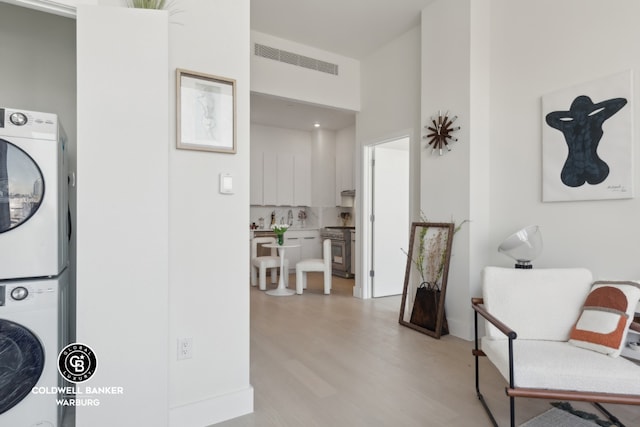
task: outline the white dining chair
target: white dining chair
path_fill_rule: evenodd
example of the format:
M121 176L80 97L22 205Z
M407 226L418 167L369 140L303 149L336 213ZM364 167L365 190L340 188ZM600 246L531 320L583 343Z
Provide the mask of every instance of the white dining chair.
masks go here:
M259 290L266 290L266 275L267 269L271 269L271 280L272 284L277 283L277 276L280 265L280 257L278 256L276 248L271 248L271 256L258 256L257 253L258 245L263 244L275 244L277 240L273 237L257 237L252 239L251 248L251 285L255 287L259 277ZM288 286L288 261L285 257L284 264L285 275L284 280Z
M331 240L326 238L323 242L323 258L319 259L307 259L299 261L296 265L296 294L303 294L303 289L307 289L307 272L322 272L324 281L324 294L330 294L332 274L331 251Z

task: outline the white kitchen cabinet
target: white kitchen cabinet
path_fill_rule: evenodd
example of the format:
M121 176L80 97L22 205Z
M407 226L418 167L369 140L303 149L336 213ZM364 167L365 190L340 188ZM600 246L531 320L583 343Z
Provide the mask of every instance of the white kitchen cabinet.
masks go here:
M301 239L302 243L301 250L301 259L322 258L322 243L320 237L320 232L317 230L310 230L308 231L301 231Z
M277 153L277 166L276 175L277 179L276 200L276 205L281 206L290 206L294 205L294 176L293 155L286 153Z
M293 177L294 195L293 197L295 206L311 206L311 160L309 156L299 155L294 155L294 170Z
M347 200L343 199L341 195L341 191L351 190L355 190L355 178L354 174L355 166L354 158L355 144L355 128L350 128L338 132L336 140L336 153L335 157L336 161L335 172L335 194L336 206L343 206Z
M291 231L287 231L285 234L285 245L301 245L293 248L287 248L285 252L285 257L289 263L289 269L290 273L295 272L295 265L301 258L301 251L302 239L297 232Z
M251 171L250 184L250 204L260 206L311 206L311 160L309 156L301 155L294 155L287 153L278 153L271 151L252 151L250 158Z
M268 151L252 151L250 157L250 205L277 205L277 200L278 178L277 174L278 168L278 159L276 153Z
M312 167L311 182L312 190L312 202L315 207L335 207L335 169L336 165L335 138L335 132L321 129L313 130L311 151Z
M277 205L277 157L274 152L266 151L262 153L263 159L263 175L262 173L263 182L262 186L263 192L263 205Z
M285 257L289 262L289 267L290 273L295 272L295 264L301 260L313 258L322 258L322 245L320 239L320 234L319 230L290 230L285 233L285 244L289 245L299 245L299 247L293 248L286 248Z
M264 181L263 174L264 176L263 152L251 151L250 158L250 205L264 205L263 185Z

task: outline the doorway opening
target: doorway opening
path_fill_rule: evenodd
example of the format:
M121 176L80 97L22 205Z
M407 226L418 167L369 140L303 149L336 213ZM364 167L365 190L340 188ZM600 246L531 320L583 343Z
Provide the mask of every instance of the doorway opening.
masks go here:
M402 294L407 259L402 250L408 248L410 217L410 137L404 136L366 147L367 182L366 193L368 197L366 223L368 240L370 244L362 259L367 264L368 279L367 285L373 298Z

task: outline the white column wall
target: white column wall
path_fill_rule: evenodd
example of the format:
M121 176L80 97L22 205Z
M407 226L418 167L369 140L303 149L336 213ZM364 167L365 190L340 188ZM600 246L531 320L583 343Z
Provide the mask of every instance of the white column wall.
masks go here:
M143 339L140 347L165 364L161 367L145 366L142 372L151 376L130 375L136 367L120 368L121 375L127 375L132 390L149 392L143 399L133 393L121 399L108 417L98 421L98 412L83 411L94 415L85 425L118 425L112 418L118 416L138 425L204 426L251 412L253 408L253 390L249 382L249 304L246 268L248 263L249 177L249 0L227 0L204 2L183 0L179 4L179 11L169 15L169 39L163 42L146 40L136 32L143 30L139 25L131 39L140 39L152 46L170 47L168 64L154 68L153 72L161 72L166 81L154 94L169 99L161 119L151 122L163 136L142 138L168 153L168 183L146 185L154 190L163 188L169 204L164 209L147 207L146 215L167 220L164 231L160 230L148 241L152 253L163 248L156 240L163 237L168 240L168 257L153 264L155 269L146 281L165 271L168 276L168 287L159 279L144 301L136 300L138 288L132 287L134 298L125 305L107 304L127 326L107 331L95 330L91 335L93 342L106 344L130 331ZM175 149L175 68L182 68L236 79L237 153L233 155ZM139 54L125 61L117 61L91 68L97 80L102 74L107 82L115 70L129 72L133 69L146 70L145 57ZM128 88L127 108L162 108L162 104L133 88ZM178 337L193 337L193 358L177 362ZM218 194L218 179L221 172L231 173L234 179L234 196ZM139 248L120 233L119 245L105 244L103 250L113 254L125 248ZM81 92L79 84L79 111L82 99L88 105L97 102L96 89L87 85ZM91 132L104 131L104 115L99 122L79 123L79 131L85 125ZM157 334L163 337L162 349L145 346L144 342ZM115 367L126 360L121 351L103 360ZM100 312L85 313L89 326L106 320L96 319ZM110 175L95 175L98 189L110 182ZM156 317L147 315L149 310L168 317L168 322L156 322ZM88 298L94 300L104 295L101 290L87 290ZM101 35L112 37L117 23L101 31ZM80 266L95 275L96 268L79 259ZM146 418L146 401L152 402L153 416ZM100 0L103 5L120 5L119 0ZM123 111L124 105L112 106L110 113ZM127 45L128 40L109 44L111 51L118 44ZM99 13L111 13L108 7ZM150 38L158 32L148 31ZM113 294L123 299L122 292Z
M201 427L253 411L253 390L249 381L249 288L247 269L249 262L250 125L249 120L250 55L249 0L222 0L210 1L182 0L174 4L178 12L170 16L170 50L169 71L173 82L176 67L236 79L237 154L227 154L175 149L175 90L170 91L169 129L171 138L169 157L170 178L169 191L170 294L169 317L170 426L178 427ZM180 336L194 339L194 358L187 360L177 361L177 340ZM230 173L233 178L234 195L224 195L218 192L220 173Z
M470 298L476 294L479 287L479 271L486 264L487 254L484 249L489 222L489 187L488 112L489 63L487 57L488 50L489 0L437 0L426 8L422 14L422 126L426 125L431 117L441 112L459 116L455 124L462 128L454 134L460 140L451 144L451 151L441 156L423 147L421 154L421 209L430 221L459 223L469 220L454 237L446 295L446 313L451 334L470 339L472 331L472 316L469 308Z
M169 294L168 257L168 125L168 21L166 12L85 6L78 9L77 26L77 109L78 113L77 152L77 341L90 346L98 357L95 375L84 384L93 387L123 387L123 394L102 394L91 396L100 400L99 406L80 406L75 409L77 426L151 425L158 426L168 425L168 298Z

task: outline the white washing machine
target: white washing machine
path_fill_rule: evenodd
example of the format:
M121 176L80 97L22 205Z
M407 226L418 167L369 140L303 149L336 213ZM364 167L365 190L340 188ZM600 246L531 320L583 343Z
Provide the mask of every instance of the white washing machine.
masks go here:
M0 108L0 261L0 280L8 279L57 276L68 264L68 238L70 231L68 212L68 169L64 153L65 137L56 115L8 108Z
M25 427L60 427L63 407L57 404L58 395L55 390L63 384L57 370L57 356L61 345L66 342L66 298L69 270L65 269L57 278L47 279L27 279L0 282L0 426Z

